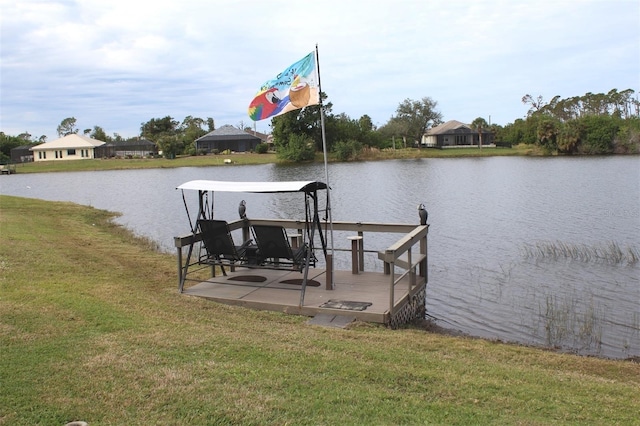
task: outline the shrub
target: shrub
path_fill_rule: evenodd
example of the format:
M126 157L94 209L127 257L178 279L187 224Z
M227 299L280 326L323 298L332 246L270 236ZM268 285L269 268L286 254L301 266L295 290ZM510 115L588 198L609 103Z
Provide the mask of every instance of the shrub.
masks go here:
M259 154L263 154L267 152L268 150L268 145L265 143L260 143L256 146L255 151L255 152Z
M621 127L614 142L614 153L621 154L636 154L640 153L640 118L636 117L625 120Z
M619 125L616 118L609 116L603 116L589 115L581 118L580 121L583 134L581 138L580 151L587 154L604 154L613 152L613 143L617 135L619 129Z
M353 140L347 141L341 141L337 142L334 146L334 152L336 153L336 157L341 161L346 161L354 159L357 159L358 155L362 150L362 145L360 142Z
M299 162L314 160L315 152L313 140L304 135L295 134L291 134L288 141L288 144L278 149L278 157L286 161Z

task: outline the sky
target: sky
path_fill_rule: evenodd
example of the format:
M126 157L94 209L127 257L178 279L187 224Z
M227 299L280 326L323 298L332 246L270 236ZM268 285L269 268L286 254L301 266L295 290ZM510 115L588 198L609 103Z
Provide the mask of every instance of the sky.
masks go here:
M187 116L215 119L215 125L255 126L246 109L262 84L318 47L321 88L326 93L334 114L345 114L355 120L367 114L377 127L387 123L403 100L433 99L444 119L469 123L478 117L503 126L525 116L529 108L520 101L525 94L549 100L558 95L562 98L629 89L640 92L640 0L364 0L283 1L279 0L162 0L148 1L126 0L0 0L0 131L13 136L28 132L35 140L45 134L50 142L58 138L56 129L66 117L75 117L79 132L100 125L109 136L116 133L125 138L139 135L141 125L153 118L171 117L180 122ZM257 131L271 132L269 119L254 123Z

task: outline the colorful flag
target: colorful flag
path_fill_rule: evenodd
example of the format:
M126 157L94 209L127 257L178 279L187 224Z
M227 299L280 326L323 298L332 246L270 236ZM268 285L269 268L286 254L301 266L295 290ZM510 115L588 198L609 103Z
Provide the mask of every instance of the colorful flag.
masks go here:
M287 68L275 78L264 83L250 104L248 110L249 116L254 122L283 114L290 111L319 103L319 93L318 76L314 51Z

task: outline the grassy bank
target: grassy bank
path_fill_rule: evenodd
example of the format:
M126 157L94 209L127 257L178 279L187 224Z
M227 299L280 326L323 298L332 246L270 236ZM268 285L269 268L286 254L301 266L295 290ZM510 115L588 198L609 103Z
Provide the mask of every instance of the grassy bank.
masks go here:
M252 165L281 162L274 153L261 154L249 153L237 153L235 154L226 154L199 156L183 156L172 159L159 158L151 159L97 159L70 161L49 161L26 163L16 165L18 173L28 173L68 171L124 170L131 169L224 166L237 165ZM376 150L365 150L360 153L358 161L372 161L394 159L474 157L483 156L500 156L537 155L532 147L524 146L509 148L484 148L480 150L475 148L461 149L403 149L382 151ZM317 163L325 160L320 152L316 157ZM329 161L335 161L334 155L329 155Z
M476 339L446 336L415 329L393 330L361 323L347 330L308 326L302 317L230 307L176 293L175 258L152 251L150 245L111 223L109 213L78 205L0 196L0 425L60 425L76 419L98 424L258 424L634 424L640 411L640 365L632 362L587 358Z
M248 165L272 163L277 161L275 154L237 153L239 154L196 156L182 156L174 159L158 158L118 159L91 159L68 161L47 161L16 164L18 173L37 173L42 172L75 171L119 170L138 169L161 168L194 167ZM224 160L231 160L230 164Z

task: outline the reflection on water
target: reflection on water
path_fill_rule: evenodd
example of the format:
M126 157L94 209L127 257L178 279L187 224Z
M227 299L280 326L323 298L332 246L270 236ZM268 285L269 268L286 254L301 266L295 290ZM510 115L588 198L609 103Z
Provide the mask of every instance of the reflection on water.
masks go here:
M622 249L639 246L640 238L640 160L636 157L570 158L496 158L432 159L330 164L331 203L334 220L418 224L417 204L425 203L429 212L429 282L426 311L443 325L472 335L531 344L555 346L581 353L621 358L640 355L640 265L595 263L561 259L538 259L523 255L523 247L540 242L557 242L580 245L599 245L614 242ZM317 165L281 166L273 165L17 175L0 177L0 193L51 200L67 200L123 213L116 221L159 242L166 251L172 250L172 236L188 233L190 229L178 184L194 179L250 181L257 180L324 180L324 166ZM246 199L249 217L304 218L304 206L301 194L219 194L213 199L216 216L235 220L240 200ZM368 256L366 268L381 270L374 256ZM384 247L395 239L389 236L371 242ZM186 194L193 215L198 209L192 194ZM336 245L345 245L346 235L335 234Z

